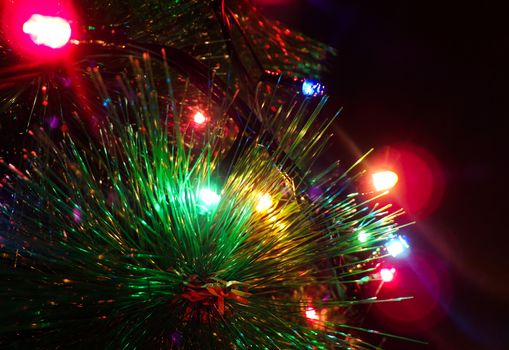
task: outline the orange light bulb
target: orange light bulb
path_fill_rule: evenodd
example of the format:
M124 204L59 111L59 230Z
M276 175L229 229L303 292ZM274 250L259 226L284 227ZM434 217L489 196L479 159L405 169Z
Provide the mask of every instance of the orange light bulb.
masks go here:
M394 187L397 183L399 179L397 174L395 172L391 171L381 171L373 174L372 175L372 179L374 188L378 191L383 191L388 190Z

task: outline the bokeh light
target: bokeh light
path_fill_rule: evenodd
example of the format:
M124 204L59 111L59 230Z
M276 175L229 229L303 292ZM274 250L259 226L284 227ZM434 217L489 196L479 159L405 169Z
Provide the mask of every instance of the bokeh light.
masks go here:
M397 277L383 288L378 295L378 299L388 299L401 296L412 296L412 299L391 303L380 303L373 305L374 316L384 322L389 328L399 332L434 329L437 323L447 315L448 305L451 301L453 294L451 278L448 268L438 256L421 250L412 252L412 257L399 262L397 268Z

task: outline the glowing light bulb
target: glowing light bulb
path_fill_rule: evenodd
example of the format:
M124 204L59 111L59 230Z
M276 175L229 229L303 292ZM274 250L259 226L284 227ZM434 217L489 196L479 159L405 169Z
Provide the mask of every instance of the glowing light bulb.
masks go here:
M380 270L380 276L383 282L391 282L394 278L394 277L396 270L395 268L390 268L392 269L386 268L384 268Z
M302 84L302 92L304 95L309 97L314 96L322 95L324 92L324 86L319 82L312 80L305 80Z
M266 212L272 207L273 203L272 199L270 195L266 193L267 194L263 194L260 198L257 205L256 204L255 210L260 213Z
M199 194L200 199L205 206L209 207L217 204L220 200L220 196L215 192L211 190L206 188L207 189L202 189Z
M206 117L200 112L196 112L196 113L193 118L194 122L199 125L200 125L206 122Z
M60 17L45 16L38 14L33 14L23 25L23 32L29 35L34 44L47 46L51 48L56 49L63 47L68 43L71 36L71 27L68 21Z
M391 171L381 171L376 173L372 174L372 179L374 188L378 191L383 191L388 190L392 188L397 184L398 180L398 176L395 172Z
M315 309L311 306L308 306L306 309L305 314L307 319L312 320L318 320L319 318L319 316Z
M367 242L368 238L369 238L369 234L365 231L363 230L358 233L358 238L359 242L363 243Z
M387 242L385 246L388 252L388 253L394 257L404 257L405 255L404 253L408 250L409 246L409 245L403 236L396 236Z

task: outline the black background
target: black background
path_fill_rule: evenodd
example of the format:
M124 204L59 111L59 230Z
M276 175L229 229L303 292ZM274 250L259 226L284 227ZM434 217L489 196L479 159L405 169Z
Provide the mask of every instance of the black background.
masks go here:
M365 151L407 141L426 149L439 162L445 181L444 194L437 209L412 227L412 251L426 252L429 265L441 279L442 287L426 293L437 302L431 318L405 323L385 319L372 308L366 320L365 326L429 341L427 346L388 340L383 347L390 349L509 349L509 289L507 227L508 170L507 123L509 107L506 102L509 85L509 42L507 12L492 3L395 1L285 0L254 0L265 14L339 49L326 82L333 105L345 107L337 128L333 146L339 156L351 161L357 156L344 135L348 135L358 150ZM418 294L414 302L419 304L419 271L410 272L403 267L399 277L400 291Z

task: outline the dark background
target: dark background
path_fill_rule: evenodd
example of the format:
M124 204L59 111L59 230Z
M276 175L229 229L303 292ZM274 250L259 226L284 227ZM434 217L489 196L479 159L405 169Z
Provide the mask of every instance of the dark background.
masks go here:
M338 53L325 80L334 106L345 107L336 127L332 153L350 162L371 147L375 147L375 158L402 163L407 159L401 152L418 154L428 167L432 182L428 189L434 199L423 208L411 209L406 219L419 221L407 230L412 246L411 255L403 261L394 262L398 268L396 279L382 289L380 297L414 295L414 301L370 308L365 326L400 335L426 340L427 346L400 341L388 340L382 345L388 349L509 349L509 297L507 205L508 115L509 107L504 99L509 87L509 42L507 12L488 3L449 2L304 0L254 0L265 14L336 48ZM403 170L401 185L405 187L394 199L403 205L421 190L423 171L419 166Z

